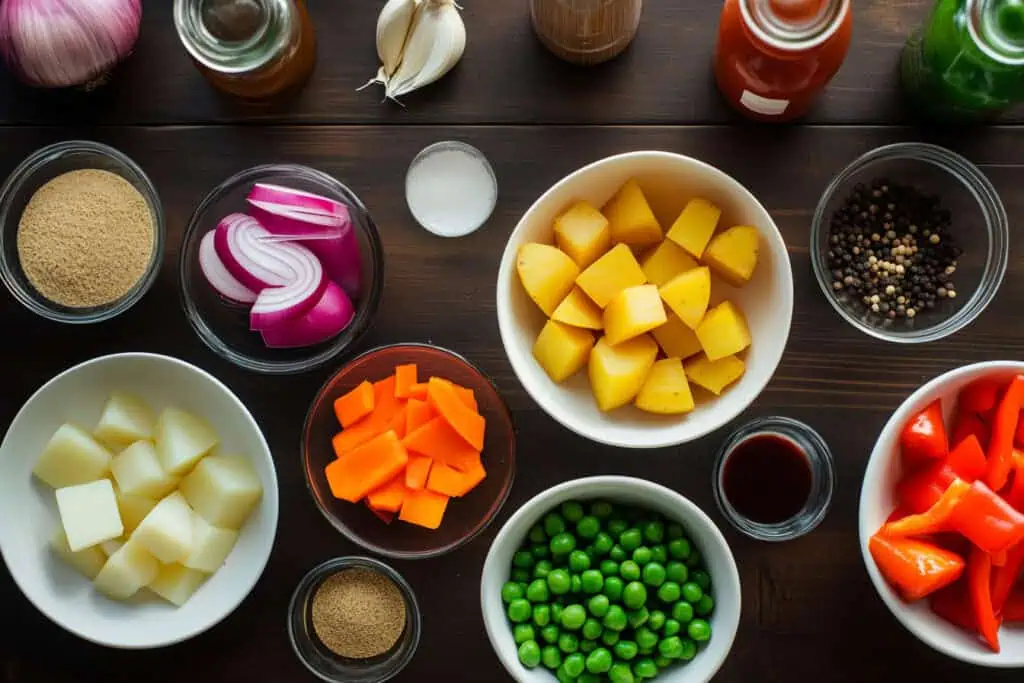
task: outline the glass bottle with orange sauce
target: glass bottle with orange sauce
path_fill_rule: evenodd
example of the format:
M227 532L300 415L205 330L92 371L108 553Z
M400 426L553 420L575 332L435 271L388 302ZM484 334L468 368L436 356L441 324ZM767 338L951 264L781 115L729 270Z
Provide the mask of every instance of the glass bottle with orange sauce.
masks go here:
M839 69L848 51L852 29L851 0L725 0L714 60L714 69L719 88L730 105L748 117L756 120L780 122L796 119L806 113L817 94L821 92Z
M304 84L313 70L316 59L315 33L304 0L174 0L174 18L179 37L200 71L219 90L244 99L261 100L293 90Z

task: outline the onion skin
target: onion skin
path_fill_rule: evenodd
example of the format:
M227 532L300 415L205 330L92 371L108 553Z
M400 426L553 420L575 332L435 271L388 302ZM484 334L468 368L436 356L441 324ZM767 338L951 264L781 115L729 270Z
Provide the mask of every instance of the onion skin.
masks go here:
M131 53L139 36L142 14L141 0L4 0L0 6L0 55L18 78L29 85L46 88L59 88L89 84L103 76Z

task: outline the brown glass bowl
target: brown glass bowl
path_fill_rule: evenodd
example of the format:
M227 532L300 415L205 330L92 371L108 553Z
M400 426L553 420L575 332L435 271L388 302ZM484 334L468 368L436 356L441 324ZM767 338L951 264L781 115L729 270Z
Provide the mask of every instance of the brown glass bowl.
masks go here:
M328 380L318 393L307 414L301 448L307 485L319 509L333 526L349 539L369 551L392 558L411 559L435 557L465 544L486 528L507 499L513 482L515 469L515 434L508 408L495 387L485 375L465 359L451 351L424 344L399 344L373 349L354 359ZM333 411L333 402L365 380L378 381L394 373L396 365L417 363L421 382L432 376L442 377L470 389L475 393L480 413L487 420L482 462L488 475L478 486L461 498L451 498L439 529L430 530L395 519L390 523L383 522L363 503L355 504L333 498L323 471L335 458L330 440L341 430Z

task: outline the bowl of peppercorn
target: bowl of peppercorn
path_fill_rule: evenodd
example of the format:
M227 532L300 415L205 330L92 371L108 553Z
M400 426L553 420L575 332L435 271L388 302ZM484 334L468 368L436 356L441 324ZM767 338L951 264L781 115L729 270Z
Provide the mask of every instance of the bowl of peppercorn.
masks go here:
M992 301L1004 277L1008 260L1009 227L1006 211L993 185L979 169L963 157L941 147L922 143L898 143L877 148L859 157L832 180L820 200L812 222L811 253L815 276L828 301L849 324L875 338L898 343L918 343L939 340L969 325Z

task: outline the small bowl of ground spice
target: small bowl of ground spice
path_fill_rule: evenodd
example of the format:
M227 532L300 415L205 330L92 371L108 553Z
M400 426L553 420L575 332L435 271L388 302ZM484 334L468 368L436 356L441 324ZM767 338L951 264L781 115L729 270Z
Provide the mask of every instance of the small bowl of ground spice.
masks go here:
M319 678L330 683L381 683L397 675L412 659L420 639L421 615L411 587L394 569L374 559L363 557L343 557L329 560L312 569L300 582L289 603L288 632L295 653L305 666Z
M969 325L992 301L1003 279L1008 263L1009 226L1005 208L988 178L970 161L944 148L924 143L898 143L874 149L855 160L832 180L818 204L812 223L811 254L815 275L829 302L848 323L874 337L895 343L918 343L939 340Z
M150 289L158 274L164 246L164 216L156 190L142 169L124 154L108 146L89 141L68 141L42 148L23 161L8 178L0 191L0 277L11 293L26 307L47 319L67 323L95 323L113 318L135 304Z

